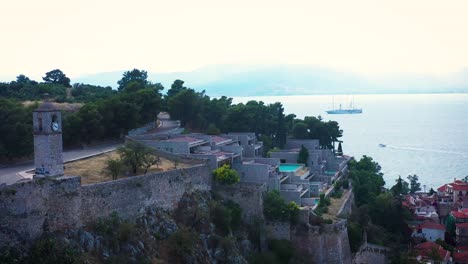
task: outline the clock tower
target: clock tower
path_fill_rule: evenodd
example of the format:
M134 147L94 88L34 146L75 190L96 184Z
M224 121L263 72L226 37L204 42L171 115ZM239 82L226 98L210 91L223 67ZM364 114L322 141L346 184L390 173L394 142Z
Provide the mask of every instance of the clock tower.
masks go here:
M62 128L61 113L50 101L46 101L33 112L33 123L34 147L35 177L54 176L60 176L64 175L63 157L62 153L63 149L62 144Z

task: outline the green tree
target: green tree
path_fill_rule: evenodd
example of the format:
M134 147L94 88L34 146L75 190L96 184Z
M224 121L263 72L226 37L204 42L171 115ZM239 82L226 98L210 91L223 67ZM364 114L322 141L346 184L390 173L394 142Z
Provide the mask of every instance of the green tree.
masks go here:
M391 190L394 196L401 195L405 195L409 193L409 184L401 178L401 176L399 176L399 177L396 181L396 184L389 189Z
M152 155L144 155L142 159L142 166L144 169L144 174L146 174L148 170L151 166L156 164L157 162L158 164L159 157Z
M123 164L121 160L119 159L111 159L111 158L106 161L106 168L109 172L111 175L113 180L116 180L121 173L123 168Z
M129 90L137 90L145 88L148 83L149 83L147 79L147 71L134 68L133 70L124 72L122 78L116 83L120 86L118 86L118 90L121 91L127 89L127 86L133 82L132 87L128 87Z
M206 131L206 134L211 135L219 135L221 132L215 125L211 123L208 127Z
M309 157L309 153L307 149L307 148L304 147L304 145L301 145L300 152L299 150L298 158L297 162L303 164L305 164L307 167L308 162L307 162Z
M103 137L105 130L103 123L103 118L96 104L86 104L79 110L78 115L80 121L81 119L81 123L80 130L81 138L88 143L95 139L100 139Z
M294 202L287 203L281 196L278 190L268 191L264 199L264 214L266 219L273 220L281 221L285 222L288 221L294 224L298 223L299 211L299 206Z
M306 124L304 122L300 121L298 122L297 122L293 125L292 130L293 137L297 139L308 139L309 137L307 129L308 129Z
M342 156L343 154L342 145L340 141L339 143L337 153L338 156Z
M123 164L127 165L132 170L133 174L136 174L138 169L142 168L145 164L145 163L149 156L153 155L152 153L152 149L140 143L131 141L118 148L117 150L121 157Z
M12 100L0 98L0 123L2 124L0 127L0 157L10 159L22 157L31 154L33 149L32 134L32 111L35 106L29 107L25 107L21 104Z
M408 177L407 177L409 181L410 188L409 192L413 194L421 190L421 184L418 182L419 178L416 174L412 175L408 175Z
M202 105L200 101L200 95L192 89L185 89L169 98L167 105L169 113L172 119L180 120L181 124L183 127L187 125L196 126L198 118L201 113Z
M437 192L432 188L429 190L429 194L430 196L434 194L435 193Z
M382 189L385 184L383 177L383 175L380 171L381 167L377 162L374 162L372 158L364 155L359 161L352 160L349 164L350 168L350 173L349 175L353 183L353 187L355 195L356 204L359 206L369 203L369 201L373 201L382 191Z
M45 77L43 77L44 82L52 84L58 84L62 85L66 87L71 87L70 83L70 79L60 70L59 69L55 69L46 73Z
M222 184L225 184L230 185L238 183L240 181L240 177L237 172L233 169L231 169L229 165L226 164L221 167L218 168L213 171L214 180Z
M167 92L167 96L168 98L172 97L176 95L183 90L187 89L187 88L183 86L184 82L184 81L178 79L176 80L175 80L171 86L171 87Z

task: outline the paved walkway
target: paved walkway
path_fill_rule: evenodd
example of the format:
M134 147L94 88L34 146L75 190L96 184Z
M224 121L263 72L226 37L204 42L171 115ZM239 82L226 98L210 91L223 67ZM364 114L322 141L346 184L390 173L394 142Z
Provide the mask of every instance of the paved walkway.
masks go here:
M21 163L1 168L0 169L0 184L6 183L7 184L11 184L16 182L25 178L18 173L34 169L34 163L32 160ZM114 143L116 144L111 144L87 148L88 149L80 149L64 151L63 156L64 162L89 156L94 156L106 152L114 150L122 144L120 143ZM179 121L170 120L170 116L166 113L162 113L157 116L161 122L161 126L152 130L147 132L152 134L159 133L163 133L179 128Z
M26 178L17 174L24 171L35 169L34 168L34 161L28 161L22 163L2 168L0 168L0 184L4 183L11 184ZM64 162L85 157L87 156L91 156L99 154L116 149L116 148L122 144L111 144L109 145L101 146L84 149L71 150L63 152L63 156Z

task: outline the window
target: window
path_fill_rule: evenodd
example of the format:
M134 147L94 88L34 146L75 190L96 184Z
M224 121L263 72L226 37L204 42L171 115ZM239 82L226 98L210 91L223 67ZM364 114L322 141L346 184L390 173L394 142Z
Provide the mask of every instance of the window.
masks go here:
M42 132L43 128L42 121L42 117L38 117L38 131L41 132Z

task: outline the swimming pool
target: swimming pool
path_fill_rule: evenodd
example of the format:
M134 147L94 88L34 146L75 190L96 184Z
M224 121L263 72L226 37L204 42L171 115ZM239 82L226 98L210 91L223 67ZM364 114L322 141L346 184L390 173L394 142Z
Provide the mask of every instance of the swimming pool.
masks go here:
M280 172L293 172L297 170L303 166L299 164L280 164L279 169Z

